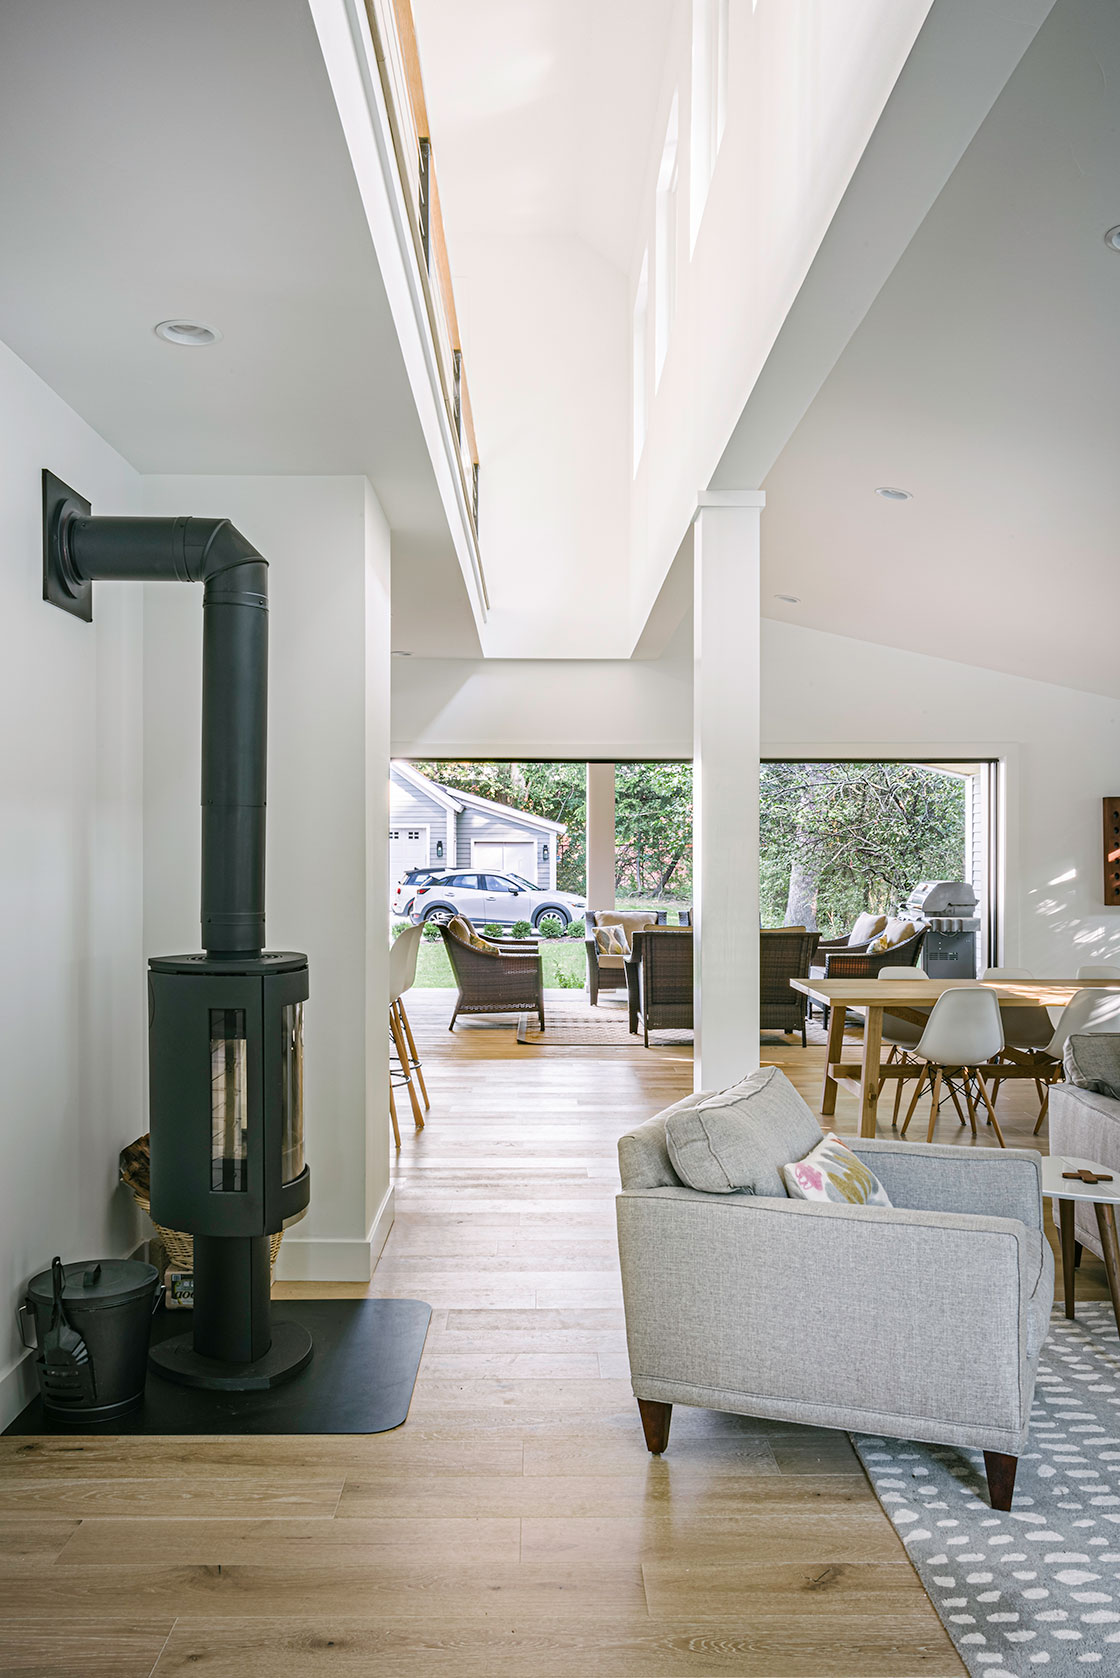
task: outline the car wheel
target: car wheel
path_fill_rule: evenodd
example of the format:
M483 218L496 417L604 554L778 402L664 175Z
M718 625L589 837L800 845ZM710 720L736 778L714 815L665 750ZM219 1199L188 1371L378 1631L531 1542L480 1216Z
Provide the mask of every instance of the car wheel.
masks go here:
M540 910L534 918L533 925L539 930L543 924L550 921L555 923L562 932L566 930L571 919L561 907L549 906Z
M454 917L454 911L445 907L434 906L424 913L423 919L425 923L430 922L439 925L448 925Z

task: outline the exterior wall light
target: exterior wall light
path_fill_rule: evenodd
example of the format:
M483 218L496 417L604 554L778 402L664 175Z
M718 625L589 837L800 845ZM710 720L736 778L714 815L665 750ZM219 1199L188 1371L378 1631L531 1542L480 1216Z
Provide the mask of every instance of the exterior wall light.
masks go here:
M442 839L438 839L436 843L436 857L438 861L444 857L444 842Z

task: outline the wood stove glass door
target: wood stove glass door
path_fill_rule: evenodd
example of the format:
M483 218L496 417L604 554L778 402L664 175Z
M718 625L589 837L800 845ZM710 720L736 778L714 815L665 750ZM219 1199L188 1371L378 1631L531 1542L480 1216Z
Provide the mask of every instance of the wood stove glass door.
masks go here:
M211 1190L224 1192L246 1192L248 1188L248 1046L245 1009L221 1008L210 1010L211 1132Z
M284 1183L292 1182L304 1169L303 1037L304 1005L301 1001L284 1005L281 1015L281 1044L282 1156L281 1179Z

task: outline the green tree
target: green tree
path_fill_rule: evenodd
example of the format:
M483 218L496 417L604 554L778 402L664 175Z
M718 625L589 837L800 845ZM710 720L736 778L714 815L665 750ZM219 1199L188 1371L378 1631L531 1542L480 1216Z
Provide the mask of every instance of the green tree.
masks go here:
M693 840L692 765L687 763L641 761L616 765L616 889L620 897L657 901L690 901L692 890L692 846Z
M763 925L805 924L831 935L842 933L863 909L884 913L895 910L917 881L924 878L961 878L964 869L965 783L961 777L916 765L893 763L782 763L763 764L760 785L761 895Z

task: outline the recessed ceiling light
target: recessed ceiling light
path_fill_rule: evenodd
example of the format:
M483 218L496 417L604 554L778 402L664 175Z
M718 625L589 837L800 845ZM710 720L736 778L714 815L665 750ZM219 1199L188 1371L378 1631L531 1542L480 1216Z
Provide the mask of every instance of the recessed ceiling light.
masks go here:
M187 347L200 347L212 344L219 340L222 335L218 330L198 322L182 319L170 319L158 323L154 329L156 336L169 343Z
M800 603L800 597L791 594L783 593L778 593L773 597L777 600L791 605Z
M876 495L890 501L907 501L913 498L911 493L898 488L882 486L875 489Z
M1113 250L1120 252L1120 226L1116 226L1107 231L1104 237L1105 243Z

